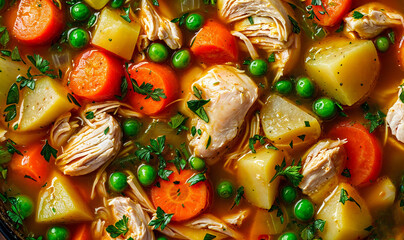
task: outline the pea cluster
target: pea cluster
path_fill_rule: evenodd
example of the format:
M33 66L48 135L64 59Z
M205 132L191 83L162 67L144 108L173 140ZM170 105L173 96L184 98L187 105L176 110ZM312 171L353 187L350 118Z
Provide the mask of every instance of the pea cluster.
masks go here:
M89 33L85 30L82 28L74 28L68 32L68 41L71 47L78 49L85 47L88 43L90 39ZM70 14L72 19L76 22L83 22L89 19L91 12L89 8L86 4L80 2L73 5L70 9Z

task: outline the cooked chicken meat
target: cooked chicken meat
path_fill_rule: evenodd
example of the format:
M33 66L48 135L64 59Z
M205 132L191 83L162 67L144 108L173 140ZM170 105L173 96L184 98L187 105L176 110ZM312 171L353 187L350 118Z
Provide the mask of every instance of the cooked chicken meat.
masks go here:
M276 74L275 79L279 79L281 76L290 71L294 64L294 60L300 52L300 36L292 32L293 27L290 18L293 14L287 3L279 0L219 0L218 3L219 14L224 21L228 23L234 23L234 30L232 33L246 43L247 48L254 59L258 57L253 45L265 51L269 55L275 52L276 58L275 63L271 65Z
M403 16L396 11L388 7L383 4L375 2L371 2L357 8L352 11L348 16L344 18L345 26L345 33L349 36L354 38L359 37L365 39L370 39L375 37L387 28L404 26ZM364 16L360 18L354 16L355 12L359 13Z
M159 15L149 0L141 0L140 13L139 17L142 24L142 27L146 34L148 40L153 41L158 40L162 40L172 49L176 49L181 48L182 44L182 34L178 26L166 17ZM147 44L142 43L144 44L140 44L143 48L147 47Z
M332 140L328 139L319 142L315 147L311 149L304 161L302 172L303 178L299 186L306 195L312 196L327 189L333 190L338 185L338 178L342 171L346 158L346 154L343 146L346 142L346 140Z
M187 226L191 228L198 229L203 229L212 230L220 234L230 237L234 239L241 239L241 234L236 231L220 219L216 217L211 214L203 214L197 218L186 223L184 224Z
M189 145L197 156L205 158L211 158L218 156L224 149L229 147L230 143L237 135L248 111L258 97L258 90L256 84L244 72L229 66L215 66L207 71L200 79L193 83L192 87L202 91L202 99L211 99L204 107L210 122L206 122L194 114L190 124L203 132L194 136L189 133L188 138L190 141ZM212 158L208 163L215 162ZM195 101L195 95L190 98Z
M52 145L53 146L58 147L63 146L74 133L75 131L79 126L78 121L70 121L71 117L71 113L67 112L57 118L51 130L50 137L50 141Z
M109 219L111 225L118 221L123 219L124 214L128 219L128 227L129 231L125 235L124 237L120 236L116 238L110 238L106 235L106 239L125 239L132 238L135 240L154 240L155 238L154 234L152 230L148 225L150 220L149 216L142 208L138 203L133 202L130 198L124 197L116 197L107 201L110 208L114 219ZM107 235L107 233L104 234Z
M386 119L387 123L390 128L393 135L396 136L397 140L403 143L404 143L404 104L401 100L400 97L398 97L396 102L394 104L389 110L387 114ZM400 96L402 90L401 86L399 91L398 96Z

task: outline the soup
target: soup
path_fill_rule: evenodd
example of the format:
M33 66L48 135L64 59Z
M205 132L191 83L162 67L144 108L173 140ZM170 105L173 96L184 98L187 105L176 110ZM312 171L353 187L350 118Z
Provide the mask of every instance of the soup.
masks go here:
M404 170L403 163L404 141L403 132L404 106L403 83L404 75L403 0L350 1L210 0L71 0L0 0L0 42L2 46L0 62L0 107L2 112L0 132L0 187L3 223L20 239L201 239L302 240L373 239L404 239Z

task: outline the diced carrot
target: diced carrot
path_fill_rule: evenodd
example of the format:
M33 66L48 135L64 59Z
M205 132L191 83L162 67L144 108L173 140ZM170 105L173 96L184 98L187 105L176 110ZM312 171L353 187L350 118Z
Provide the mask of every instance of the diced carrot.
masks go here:
M111 99L116 95L120 95L120 87L124 71L122 62L115 57L107 53L100 50L90 49L79 55L75 62L75 66L72 72L71 72L68 85L74 94L80 97L95 101L99 101Z
M214 20L210 19L205 24L202 28L197 34L191 47L191 50L195 56L199 57L204 63L211 64L219 64L229 62L233 62L237 61L238 57L238 51L236 43L236 39L225 26L221 24Z
M59 10L52 0L21 0L18 8L17 15L12 32L16 39L25 44L32 45L42 45L48 43L57 37L63 29L64 25L64 14L62 10Z
M356 123L343 122L331 129L328 134L331 138L347 139L347 143L344 145L347 155L347 167L351 174L350 183L356 186L362 186L376 180L381 170L382 162L382 152L381 147L376 137L367 130L363 125Z
M398 59L399 65L404 72L404 34L401 38L400 45L399 43L398 55Z
M315 15L313 19L321 26L334 26L341 22L342 18L347 14L351 7L352 0L321 0L322 5L312 5L313 0L306 0L306 6L311 5L313 11Z
M206 180L197 183L191 186L187 181L197 173L191 170L181 170L180 175L174 167L170 169L174 171L169 177L169 181L161 180L158 181L161 186L153 186L151 190L151 196L154 206L162 208L166 214L174 214L171 221L182 221L190 219L200 214L206 210L210 203L210 199L211 195L210 190L210 185Z
M130 75L131 81L127 75L129 88L128 97L129 102L135 110L148 115L155 115L163 111L167 106L171 102L177 97L179 86L175 72L167 66L154 63L143 62L139 64L129 67L128 72ZM133 85L136 81L139 87L151 84L153 88L149 89L149 93L162 90L163 95L153 94L154 98L148 95L144 95L134 91Z
M80 225L79 225L72 236L71 240L91 240L93 239L91 233L90 225L88 224L82 224Z
M16 153L15 152L13 156L9 166L9 172L13 179L22 184L25 185L29 184L31 186L42 186L47 179L50 169L50 165L41 154L41 151L44 144L37 143L27 147L19 149L23 156Z

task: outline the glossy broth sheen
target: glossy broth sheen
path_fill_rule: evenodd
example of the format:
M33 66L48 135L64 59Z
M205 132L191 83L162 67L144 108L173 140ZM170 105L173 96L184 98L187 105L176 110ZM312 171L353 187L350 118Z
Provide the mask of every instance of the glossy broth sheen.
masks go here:
M228 168L224 166L224 161L219 161L213 165L208 167L207 178L212 187L212 200L207 212L220 218L231 213L235 213L242 209L249 211L249 215L237 230L243 235L242 239L250 239L252 228L256 220L254 216L258 208L249 203L246 199L242 199L240 203L235 209L230 211L234 198L222 199L216 193L216 187L222 180L228 180L234 184L235 190L239 187L235 168ZM365 101L371 106L376 106L385 114L397 98L397 88L404 78L404 72L398 65L396 56L402 29L395 29L396 43L385 53L379 53L381 68L376 87ZM186 131L177 134L167 123L178 111L186 113L185 101L174 101L169 107L160 114L154 117L144 117L138 119L142 124L140 131L132 140L143 145L148 145L150 140L162 135L166 136L167 147L171 152L166 154L168 159L172 159L174 155L172 149L179 148L182 142L188 143ZM81 49L73 49L66 43L62 45L63 50L59 53L49 44L42 46L28 46L18 42L10 33L10 40L5 49L12 50L16 45L22 58L28 64L27 55L39 54L45 59L49 60L51 69L61 69L63 76L61 80L67 88L70 74L75 65L73 61L80 53L91 47L90 44ZM380 176L386 176L390 178L398 190L404 171L403 163L404 159L404 144L395 144L388 140L383 146L383 163ZM404 221L395 221L392 216L397 209L396 204L373 216L374 233L381 239L404 239ZM189 97L192 82L196 81L207 66L194 58L185 70L175 70L180 86L181 91L177 99L185 100ZM37 186L33 187L29 184L23 184L15 178L24 178L24 176L15 176L9 171L8 178L0 180L1 190L11 196L22 194L29 196L33 201L36 209L39 190L44 186ZM78 177L68 177L81 195L92 212L103 204L102 198L97 197L90 199L89 197L97 171ZM9 128L6 137L17 143L16 147L19 149L49 138L50 127L46 127L39 131L22 133ZM34 214L24 220L24 234L39 236L45 236L47 230L56 224L35 222L35 209ZM292 73L285 77L306 75L304 68L306 54L315 42L307 37L302 30L302 48L300 57ZM158 12L172 18L181 16L179 0L159 0ZM0 25L12 29L14 17L18 6L19 0L13 6L9 6L10 1L6 1L6 7L0 11ZM111 172L129 170L136 174L140 161L121 163L114 161L107 167L108 177ZM354 121L367 124L360 106L356 105L343 110L348 116L349 121ZM202 15L205 19L214 19L221 22L217 15L216 7L203 4L201 0L201 8L194 11ZM239 61L231 64L244 70L248 67L242 62L250 57L247 51L243 51L243 43L239 40ZM345 118L338 115L336 118L322 122L322 135L320 139L334 126ZM404 0L376 0L400 12L404 13ZM262 239L277 239L280 233L290 231L300 235L301 228L297 225L290 222L285 230L272 236L263 236ZM183 48L188 48L195 34L182 26L183 42ZM294 94L290 94L288 98L300 103L300 107L310 110L313 99L305 100L300 99ZM56 68L54 58L58 54L66 54L70 56L67 62ZM382 125L374 133L380 142L384 143L385 133L390 130ZM264 104L269 94L273 92L272 88L259 89L260 96L259 101ZM82 223L65 222L57 225L66 226L72 235ZM298 150L288 151L289 157L297 159L301 158L308 148ZM61 1L66 23L72 23L68 5ZM256 103L249 112L246 118L246 122L251 120L253 113L261 108L262 104ZM257 83L271 82L272 77L269 73L266 79L259 77L251 77ZM293 216L293 210L292 206L286 206L283 212L285 219L290 220L287 215ZM369 2L364 0L354 0L350 10ZM172 50L169 50L169 59L162 63L174 69L171 63ZM233 140L237 143L242 142L244 130ZM49 163L53 171L59 171L52 158ZM82 106L91 101L78 98ZM1 117L3 128L8 128L8 123ZM282 180L278 189L288 184L287 180ZM330 35L336 35L335 28L331 28ZM136 48L133 59L138 59L138 52ZM0 105L2 112L6 106L4 101ZM122 122L125 118L118 115L117 120ZM109 191L111 197L121 195ZM236 144L231 150L235 151L240 147ZM365 188L357 188L361 195ZM298 198L306 197L299 191ZM90 38L94 28L89 28ZM145 187L145 191L149 193L151 188ZM157 166L157 161L153 160L152 165ZM156 236L163 236L155 230ZM90 8L92 12L98 14L96 10ZM187 128L192 128L188 121ZM321 204L315 206L317 211ZM64 30L71 28L66 25ZM57 149L60 154L63 149ZM123 142L130 139L126 137ZM4 164L4 169L9 166ZM130 153L134 154L134 148ZM396 139L389 133L391 138Z

